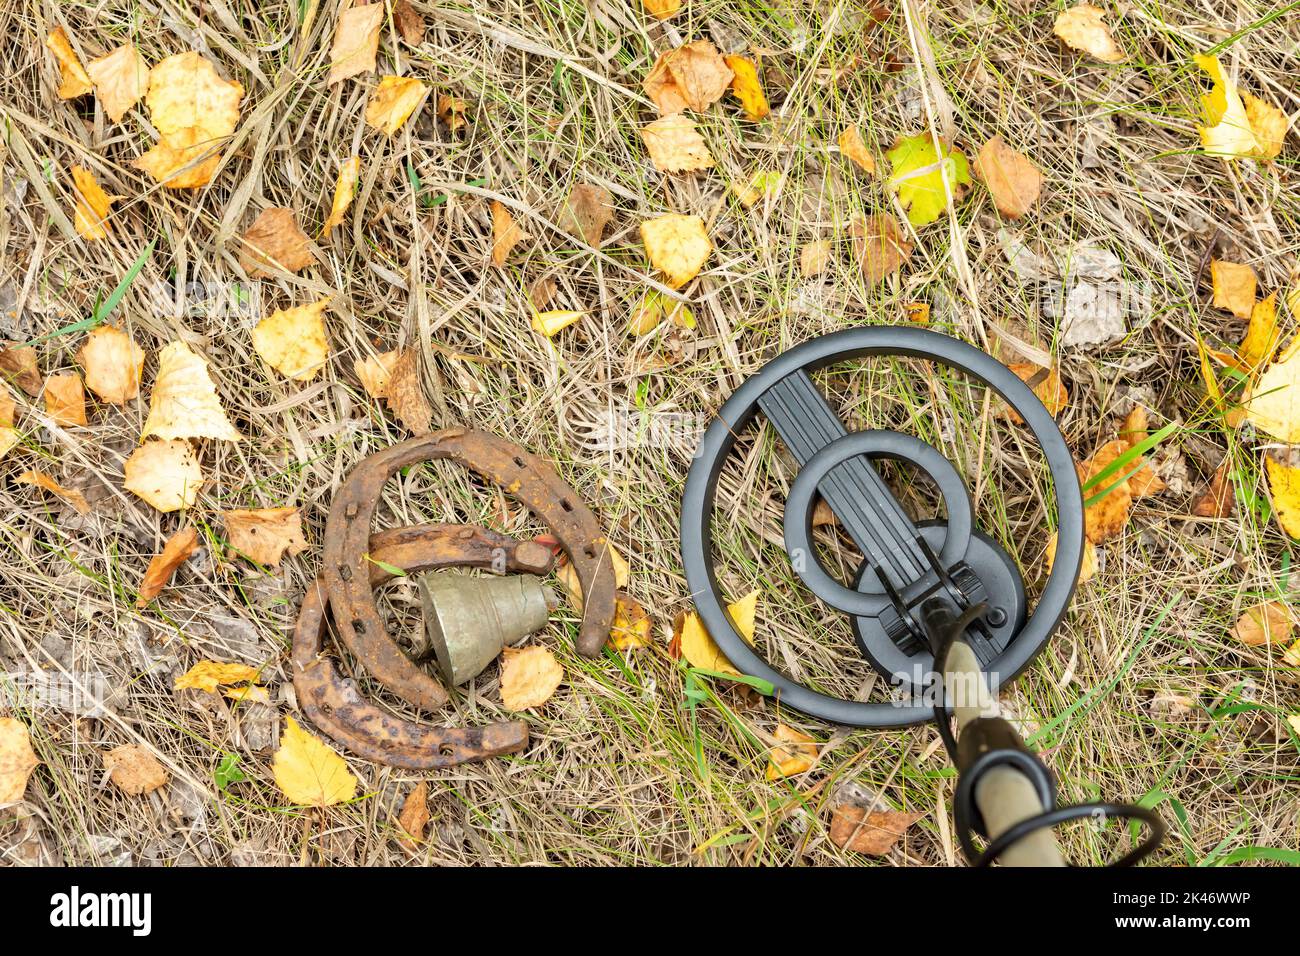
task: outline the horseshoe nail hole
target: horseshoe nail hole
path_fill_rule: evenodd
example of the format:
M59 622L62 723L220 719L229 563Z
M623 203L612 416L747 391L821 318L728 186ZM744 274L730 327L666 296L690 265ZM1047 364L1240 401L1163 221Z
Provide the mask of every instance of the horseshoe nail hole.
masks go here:
M439 754L444 757L451 757L455 755L455 748L449 744L441 744L438 749Z
M365 622L359 619L354 619L352 622L352 626L357 634L366 634L366 629Z
M571 502L567 499L561 499L560 504L565 512L573 512L573 506Z
M589 558L596 558L596 551L594 547L589 544L584 547L584 554Z
M517 456L512 459L515 465L520 468L525 468L525 461L520 457Z
M340 565L337 569L340 578L345 581L350 581L352 577L352 571L350 566Z

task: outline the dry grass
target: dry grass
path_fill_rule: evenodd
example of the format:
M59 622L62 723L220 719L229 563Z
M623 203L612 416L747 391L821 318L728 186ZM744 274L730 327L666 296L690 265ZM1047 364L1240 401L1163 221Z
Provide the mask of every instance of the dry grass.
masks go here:
M1274 651L1239 646L1225 632L1245 605L1290 593L1291 546L1268 518L1256 436L1226 431L1203 416L1193 333L1237 342L1241 325L1210 309L1198 278L1208 251L1254 265L1265 291L1290 287L1299 237L1293 135L1275 169L1226 164L1195 150L1199 78L1189 56L1220 41L1243 86L1297 112L1298 25L1258 3L1193 2L1128 4L1117 33L1131 60L1108 67L1065 54L1050 38L1054 3L907 1L880 30L866 29L863 4L772 5L695 1L669 26L644 19L637 2L416 2L430 28L420 48L399 47L386 27L380 71L409 74L470 103L468 127L456 135L436 120L432 101L392 140L361 122L372 77L324 85L333 2L302 32L296 4L44 1L0 6L4 46L0 336L31 340L87 316L152 238L157 248L115 315L150 352L179 337L205 355L246 441L201 449L210 482L193 514L208 543L153 609L134 611L134 590L149 558L178 525L121 490L122 462L137 441L146 403L94 407L90 427L62 429L23 400L24 445L0 461L0 664L108 678L111 713L86 720L47 708L30 715L41 767L20 806L0 819L0 858L7 862L264 863L835 863L853 860L826 837L831 804L863 792L926 815L883 863L952 863L951 774L932 727L877 734L826 727L720 684L694 712L683 708L683 671L666 651L672 619L688 605L677 553L677 503L695 436L671 431L608 451L591 442L593 423L626 411L646 422L698 421L777 350L843 326L903 321L904 302L930 301L936 327L993 346L998 328L1052 351L1055 331L1033 287L1012 275L998 243L999 218L982 188L922 235L901 276L871 289L852 260L847 223L890 202L879 184L845 164L832 144L854 122L877 151L950 108L968 152L997 132L1030 154L1048 176L1045 199L1015 231L1033 246L1060 252L1088 239L1122 256L1126 284L1151 292L1122 344L1059 358L1075 398L1061 425L1080 455L1110 436L1134 389L1183 429L1169 445L1188 477L1140 508L1048 650L1006 696L1072 798L1157 799L1175 827L1163 860L1210 863L1241 847L1297 845L1297 747L1281 716L1300 709L1294 678ZM222 508L299 505L316 543L336 486L358 459L407 436L363 393L351 371L355 358L403 345L420 348L436 425L472 424L541 452L592 502L635 572L631 590L659 620L654 648L589 663L572 654L569 610L541 637L564 661L567 685L531 722L534 740L525 755L431 775L431 840L413 855L393 840L396 808L419 776L352 760L367 796L314 818L285 807L268 773L278 715L296 713L285 653L296 602L317 569L314 548L273 574L220 562ZM246 87L242 124L213 185L193 193L161 190L131 164L152 142L142 108L115 126L87 99L62 103L44 34L63 22L89 59L131 37L149 62L194 47ZM1050 514L1032 447L965 386L904 365L824 378L855 420L891 423L936 442L978 481L979 515L1038 578ZM735 595L763 587L763 646L783 667L851 694L871 689L839 615L806 600L780 550L780 502L794 469L767 431L748 444L718 492L724 584ZM288 384L253 356L247 316L181 308L185 284L239 282L233 239L265 206L292 206L308 233L325 217L339 163L359 152L362 180L350 218L300 276L256 282L258 312L329 295L333 358L320 380ZM755 125L721 104L700 121L720 168L708 175L664 177L651 169L636 130L652 116L638 85L659 50L707 34L761 48L773 118ZM628 338L626 316L647 281L636 225L665 210L704 215L717 248L705 276L685 290L700 328ZM416 467L384 491L383 525L458 518L531 534L526 513L446 467ZM203 657L263 664L277 713L172 691L173 677ZM599 255L576 244L552 224L560 202L579 181L608 187L618 208ZM144 741L170 768L172 783L148 797L127 797L103 779L101 752L126 741ZM119 203L108 242L83 243L70 230L72 164L89 165ZM778 718L827 741L811 775L771 785L762 774ZM1238 464L1240 503L1233 519L1188 520L1188 501L1226 452ZM589 309L588 317L549 343L529 331L527 288L547 275L559 284L555 307ZM488 266L491 197L508 203L533 239L501 270ZM37 462L95 502L85 520L14 477ZM765 169L784 174L779 192L747 211L724 186ZM1073 859L1097 863L1112 851L1117 832L1077 828L1064 837ZM464 722L503 717L492 669L468 693ZM917 83L908 20L928 7L932 79ZM801 244L834 239L832 271L810 282L797 271ZM80 333L39 344L42 371L72 370ZM394 632L416 628L419 603L399 586L387 599ZM221 788L213 775L236 761L247 779ZM879 71L886 50L906 66L892 76ZM147 294L169 285L171 306Z

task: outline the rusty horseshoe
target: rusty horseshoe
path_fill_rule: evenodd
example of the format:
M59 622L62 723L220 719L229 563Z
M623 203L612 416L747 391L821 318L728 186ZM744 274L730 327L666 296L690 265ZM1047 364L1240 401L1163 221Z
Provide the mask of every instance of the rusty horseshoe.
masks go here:
M356 754L382 764L420 770L444 767L522 750L528 742L528 727L524 721L500 722L481 727L457 728L430 727L391 715L361 696L354 684L340 678L332 660L321 653L330 604L322 578L309 588L301 607L293 641L292 672L299 703L313 724ZM502 569L514 572L546 574L552 566L551 551L533 542L521 542L477 526L448 524L397 528L370 537L368 546L371 557L367 586L375 589L395 577L390 567L411 573L460 566Z
M376 680L411 704L429 711L443 706L449 697L439 682L415 664L387 632L377 610L371 586L374 566L368 555L371 520L382 486L401 468L431 459L451 459L507 491L550 527L571 560L582 588L584 612L576 649L586 657L598 657L609 635L615 609L615 575L606 540L593 513L547 462L510 442L486 433L456 427L412 439L367 457L353 469L336 494L325 528L321 578L341 641Z

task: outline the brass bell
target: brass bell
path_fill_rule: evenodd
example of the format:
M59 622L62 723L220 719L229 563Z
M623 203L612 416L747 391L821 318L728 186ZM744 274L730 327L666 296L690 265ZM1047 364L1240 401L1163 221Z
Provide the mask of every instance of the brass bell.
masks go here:
M424 616L426 643L421 658L434 657L445 680L451 685L462 684L483 671L501 652L505 646L514 644L545 625L556 601L539 577L525 574L494 577L477 577L451 572L432 572L418 578Z

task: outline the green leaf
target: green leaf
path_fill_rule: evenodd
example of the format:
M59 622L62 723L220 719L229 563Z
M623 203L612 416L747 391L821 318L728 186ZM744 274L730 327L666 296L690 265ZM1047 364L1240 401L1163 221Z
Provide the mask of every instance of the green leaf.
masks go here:
M900 202L907 209L909 221L916 227L936 221L947 208L951 189L953 195L959 194L958 186L972 184L967 159L961 152L944 144L942 162L936 149L934 139L929 132L901 138L886 155L894 170L887 184L897 193Z
M227 790L233 784L241 782L247 779L247 775L238 767L240 756L236 754L225 753L214 772L214 780L221 791Z

